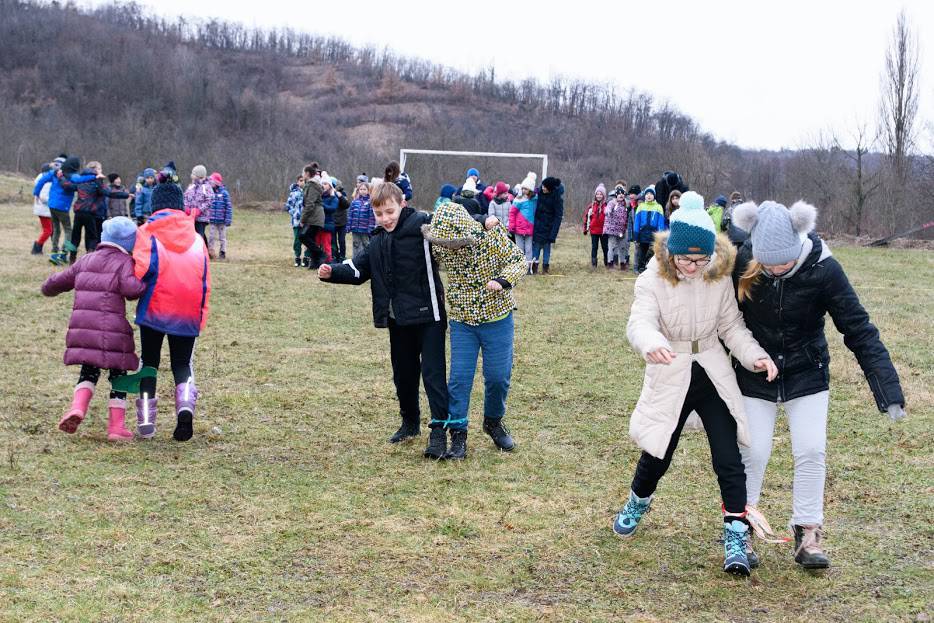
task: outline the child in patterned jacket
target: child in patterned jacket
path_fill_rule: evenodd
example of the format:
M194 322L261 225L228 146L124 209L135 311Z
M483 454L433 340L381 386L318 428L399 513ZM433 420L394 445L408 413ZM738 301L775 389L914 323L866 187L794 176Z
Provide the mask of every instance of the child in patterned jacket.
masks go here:
M303 267L307 268L310 262L311 250L305 247L304 257L302 254L302 243L300 238L301 226L301 214L303 203L303 198L304 176L299 175L294 183L290 186L288 198L283 209L290 215L290 221L293 232L294 267L299 268Z
M436 210L431 223L422 226L423 235L432 245L432 251L437 261L447 270L449 277L447 293L451 334L451 366L448 386L449 398L448 418L444 423L450 432L451 444L446 459L463 459L466 455L469 402L479 354L483 353L483 372L485 383L484 430L501 450L511 451L515 444L503 422L512 369L514 334L513 311L516 307L511 290L527 271L526 257L517 245L509 240L505 227L499 225L489 230L472 218L463 206L447 201Z

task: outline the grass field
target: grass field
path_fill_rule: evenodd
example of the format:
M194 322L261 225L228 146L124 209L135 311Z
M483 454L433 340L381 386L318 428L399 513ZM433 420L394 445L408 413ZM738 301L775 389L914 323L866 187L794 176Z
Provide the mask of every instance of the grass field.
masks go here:
M54 268L27 252L38 227L28 205L0 204L0 420L0 621L806 621L929 621L934 614L934 455L934 313L934 256L930 251L835 249L892 352L908 397L909 418L895 426L877 411L860 370L831 325L828 333L834 359L829 432L826 541L834 568L814 575L794 566L789 546L757 544L763 567L746 581L721 573L719 497L703 435L686 434L639 535L629 542L614 539L609 522L626 494L638 452L627 436L628 418L641 386L643 364L625 343L625 327L633 284L631 274L590 272L584 236L565 231L553 259L554 276L527 279L519 285L515 369L507 419L519 446L514 454L499 454L477 426L482 393L475 391L469 459L457 465L422 460L424 439L395 448L385 441L398 424L385 332L372 328L369 287L327 286L292 264L286 215L239 211L230 234L230 262L212 265L214 288L209 326L198 343L195 362L202 395L192 442L174 443L167 351L162 361L160 427L155 440L118 446L105 441L105 402L99 394L78 434L70 437L55 429L78 374L60 363L72 296L43 299L38 287ZM762 507L776 528L783 528L790 512L790 438L781 420Z

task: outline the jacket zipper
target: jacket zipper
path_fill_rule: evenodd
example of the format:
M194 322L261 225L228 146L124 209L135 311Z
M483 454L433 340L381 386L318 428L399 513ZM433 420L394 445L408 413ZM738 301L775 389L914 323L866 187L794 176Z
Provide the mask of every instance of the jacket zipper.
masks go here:
M780 356L782 367L780 377L780 382L778 386L778 393L777 400L784 403L785 390L784 385L784 369L785 361L784 357L785 349L785 337L783 329L783 280L773 278L778 292L778 302L779 330L781 333L781 347Z

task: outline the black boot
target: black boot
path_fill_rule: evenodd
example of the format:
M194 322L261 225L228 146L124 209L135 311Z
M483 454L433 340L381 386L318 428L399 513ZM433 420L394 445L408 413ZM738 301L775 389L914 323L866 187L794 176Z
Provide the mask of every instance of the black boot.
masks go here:
M438 460L442 460L446 458L447 448L447 437L445 429L439 426L430 429L428 444L424 452L424 457Z
M549 272L549 266L551 266L547 263L544 263L543 266L543 271L542 269L543 274L548 274Z
M302 262L300 257L296 257L294 258L294 262L293 266L297 268L302 266Z
M389 440L390 443L399 443L406 440L420 435L420 428L418 420L411 422L403 421L403 423L393 436Z
M538 262L536 261L535 260L532 264L532 275L534 275L538 273Z
M795 540L795 562L807 569L824 569L830 566L829 559L822 549L821 543L822 537L822 528L818 525L793 525Z
M462 460L466 458L467 448L467 430L450 430L451 444L445 456L446 460Z
M34 241L32 247L31 254L34 255L42 255L43 253L42 248L43 247L38 244L39 243Z
M308 257L303 257L301 260L301 267L306 268L309 266L310 262L310 258Z
M503 424L501 419L496 419L484 418L483 427L484 432L490 436L494 443L500 450L507 451L511 451L514 447L514 442L508 430Z

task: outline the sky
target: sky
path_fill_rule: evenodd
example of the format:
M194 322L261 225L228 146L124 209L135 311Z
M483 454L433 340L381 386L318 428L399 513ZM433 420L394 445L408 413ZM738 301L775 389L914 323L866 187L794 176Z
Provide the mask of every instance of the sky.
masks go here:
M885 52L899 11L905 8L920 43L921 75L920 119L923 150L934 147L934 3L929 0L882 1L792 0L711 2L682 0L632 2L488 0L466 2L424 1L395 3L387 14L386 3L362 0L321 4L289 0L264 0L260 3L223 0L143 0L139 3L158 15L224 19L258 27L284 26L317 34L336 35L358 45L372 44L470 72L493 66L498 77L520 79L531 76L545 82L553 77L576 78L616 87L621 92L633 87L667 101L696 120L703 130L746 148L797 148L807 145L821 131L834 130L843 138L859 123L876 124L880 78Z

